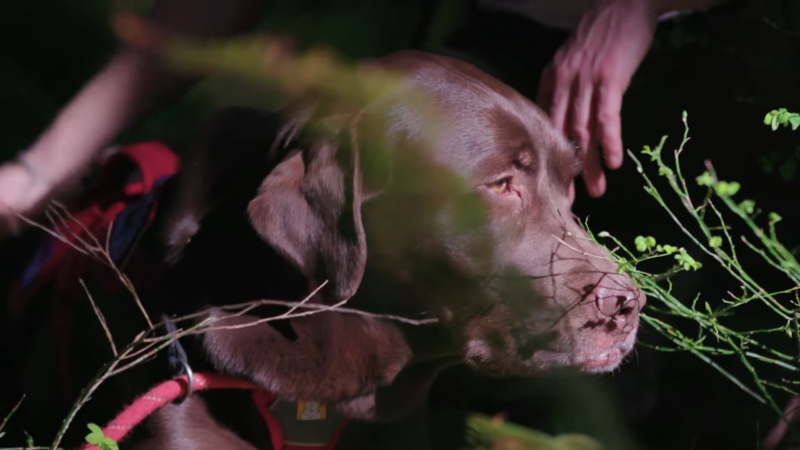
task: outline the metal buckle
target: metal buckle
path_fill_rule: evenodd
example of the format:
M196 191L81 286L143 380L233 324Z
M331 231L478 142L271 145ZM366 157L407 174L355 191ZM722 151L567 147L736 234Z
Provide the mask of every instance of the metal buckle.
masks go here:
M190 366L186 360L181 359L182 372L186 374L188 382L188 392L176 403L180 404L194 393L194 383L193 372Z

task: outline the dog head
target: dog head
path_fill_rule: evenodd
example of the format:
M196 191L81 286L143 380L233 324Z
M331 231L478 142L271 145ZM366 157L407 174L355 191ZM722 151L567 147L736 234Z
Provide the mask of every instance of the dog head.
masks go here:
M569 184L580 171L579 151L557 132L542 111L514 90L462 61L418 53L403 53L384 59L384 65L407 73L409 81L426 95L438 116L443 118L442 130L428 156L439 167L463 180L462 189L435 207L422 238L471 279L459 281L474 288L464 290L464 298L452 298L441 304L437 316L455 323L467 363L480 370L501 374L533 374L543 370L568 367L590 372L613 371L634 346L640 313L646 298L608 257L607 251L589 239L570 211ZM400 106L389 112L392 133L414 143L421 128L420 115ZM483 214L465 229L464 211L480 210ZM403 204L396 199L388 204Z
M325 313L291 320L296 338L285 344L266 326L208 333L204 344L220 368L252 378L288 398L331 400L358 399L396 381L401 370L413 363L462 360L482 373L501 375L534 375L550 369L575 368L593 373L614 370L633 347L644 296L588 236L571 215L568 188L580 168L578 153L538 108L515 91L464 62L419 52L402 52L377 61L378 68L400 72L423 101L413 106L402 102L402 89L366 109L339 117L315 117L324 125L306 139L303 129L318 113L312 112L288 124L278 136L272 152L281 156L247 206L248 221L259 238L302 273L311 288L328 283L312 301L329 305L349 300L349 306L375 313L435 317L438 325L402 327L397 321L375 317ZM339 373L344 381L338 384L312 374L313 370ZM425 132L430 117L438 118L435 134ZM281 364L294 366L291 372L279 373Z

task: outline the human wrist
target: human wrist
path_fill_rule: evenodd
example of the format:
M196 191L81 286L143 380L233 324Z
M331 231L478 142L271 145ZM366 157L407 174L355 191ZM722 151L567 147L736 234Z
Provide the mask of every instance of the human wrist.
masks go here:
M47 133L31 147L19 152L13 161L23 168L37 184L45 185L50 189L56 189L80 178L84 168L87 164L84 160L82 152L75 152L63 145L50 145Z
M36 184L48 187L52 187L54 184L50 175L40 170L39 165L35 162L37 158L31 158L30 153L26 150L20 150L11 162L16 165L22 168L27 174Z

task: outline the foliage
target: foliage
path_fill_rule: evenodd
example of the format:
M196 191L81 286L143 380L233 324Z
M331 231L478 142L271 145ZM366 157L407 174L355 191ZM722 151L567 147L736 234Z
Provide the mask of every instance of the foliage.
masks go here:
M85 438L86 442L90 444L98 446L98 450L118 450L118 446L116 442L112 439L105 436L101 428L95 424L89 423L87 426L91 432Z
M761 165L764 172L770 175L776 172L787 182L793 179L800 163L800 145L796 145L794 152L778 151L772 151L769 155L765 155L760 158ZM773 131L777 130L781 126L786 127L791 126L792 130L796 130L800 125L800 114L788 112L784 107L777 110L773 110L766 114L764 120L764 124L770 126Z
M767 363L793 371L797 371L796 358L763 345L754 337L760 334L781 333L796 338L795 312L800 304L797 293L800 288L800 267L794 255L781 244L775 229L782 217L771 211L766 218L766 230L758 223L763 221L754 201L749 199L735 200L741 188L738 182L720 180L709 161L706 171L694 181L706 190L699 203L693 200L680 166L680 155L688 141L688 126L684 112L685 134L680 146L674 153L674 166L667 165L663 160L664 137L656 148L645 147L641 153L657 166L659 175L665 178L700 232L699 236L691 232L670 207L643 169L642 164L634 154L630 153L644 179L647 191L662 207L698 249L720 265L740 287L741 293L721 300L722 304L714 307L707 301L699 305L699 296L688 306L671 295L671 282L664 289L655 282L661 277L639 270L638 264L647 260L673 254L679 265L669 274L701 267L685 250L658 246L653 238L636 238L637 256L616 240L615 256L650 298L659 300L660 305L649 304L642 319L671 340L677 348L660 350L671 351L678 350L689 351L704 360L760 402L769 404L779 412L767 387L791 391L792 381L767 381L758 376L756 363ZM722 205L744 223L757 240L753 242L745 236L740 237L741 244L765 260L794 286L779 292L767 292L746 271L741 263L731 226L718 205ZM766 330L738 331L724 325L721 321L743 306L755 301L760 302L784 324ZM710 358L724 355L736 356L752 375L754 388L734 377ZM692 320L699 328L695 338L684 335L674 326L656 315ZM611 237L606 233L599 233L599 237ZM715 343L706 340L710 335Z
M788 112L785 108L781 108L778 110L773 110L766 114L763 124L771 126L772 130L776 130L780 126L789 127L791 124L792 130L796 130L800 125L800 114Z
M674 344L673 348L655 347L662 351L683 351L691 353L714 368L745 392L760 402L768 404L780 415L782 411L773 400L771 391L778 390L796 393L793 387L799 382L787 375L778 380L768 380L759 374L759 364L770 364L794 373L799 369L796 357L763 345L758 336L769 334L783 334L798 341L797 311L800 306L800 266L795 256L780 243L775 229L782 217L773 211L766 215L766 229L758 223L763 221L754 201L749 199L735 200L742 187L738 182L720 180L709 162L707 170L694 180L696 185L706 189L699 204L692 200L687 181L682 174L679 157L689 139L687 117L684 112L685 133L672 165L666 164L663 157L666 135L654 149L646 145L641 153L657 166L659 176L664 177L688 214L700 230L700 234L693 233L671 208L644 170L642 163L633 153L629 152L644 180L646 190L661 206L678 227L692 240L698 250L720 265L740 287L741 293L722 300L722 305L714 306L709 302L699 303L699 295L689 304L673 296L671 277L683 271L698 270L703 266L692 257L687 249L659 243L651 236L637 236L631 250L606 231L595 235L586 227L595 242L602 244L597 238L608 240L613 244L612 257L651 300L641 315L643 320ZM598 449L600 445L584 436L567 435L554 438L541 433L481 416L473 416L470 420L471 449L482 450L545 448L550 449ZM740 220L756 238L754 242L741 235L740 242L785 277L793 287L775 292L766 291L746 272L741 263L732 229L718 203ZM750 302L759 302L773 312L779 324L773 328L756 330L736 330L722 322ZM736 356L753 378L749 381L738 379L714 360L725 356ZM640 268L647 261L669 257L675 259L674 267L665 273L653 274ZM697 336L691 336L679 330L675 319L688 319L697 326Z
M477 414L469 417L468 422L468 446L474 450L601 450L601 446L597 441L585 435L575 434L563 434L556 436L551 436L541 432L507 422L500 417L492 418Z

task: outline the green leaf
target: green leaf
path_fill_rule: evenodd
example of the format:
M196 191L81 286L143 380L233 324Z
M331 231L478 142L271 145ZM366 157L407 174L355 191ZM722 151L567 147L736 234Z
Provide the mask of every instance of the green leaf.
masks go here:
M774 212L770 212L768 217L769 217L770 222L776 223L782 220L782 217L778 214Z
M792 128L792 130L796 130L800 125L800 114L794 114L794 115L790 117L788 121Z
M762 156L759 160L761 164L762 168L762 172L763 171L767 174L771 174L774 170L774 165L773 161L766 157Z
M664 253L668 255L671 254L672 254L678 251L678 248L670 245L664 245L663 248Z
M733 182L719 181L714 187L716 194L721 197L732 196L736 194L740 190L741 186L738 182Z
M34 447L36 446L32 437L27 431L23 431L26 437L26 445L29 447Z
M86 434L85 440L90 444L96 445L100 445L101 442L104 435L95 433L91 433L87 435Z
M779 172L784 180L788 182L793 179L795 174L797 170L797 162L790 160L787 161L779 167Z
M680 253L676 254L675 258L682 267L686 270L697 270L701 268L702 264L695 260L687 253L685 249L680 249Z
M778 116L778 120L779 124L786 126L788 123L789 115L788 111L783 110Z
M515 448L521 450L531 449L548 450L565 450L569 449L576 450L602 450L602 445L588 436L573 434L564 434L557 436L551 436L540 431L511 423L476 414L468 417L467 424L469 431L467 435L471 442L467 448L478 450L478 449L499 448L510 449Z
M719 248L722 244L722 238L719 236L712 236L709 243L710 247L715 248Z
M100 445L103 439L104 439L104 435L100 427L90 422L87 426L91 432L85 438L86 442L95 445Z
M646 252L648 248L646 244L645 237L641 236L637 236L634 241L635 248L640 252Z
M657 147L654 151L651 147L647 145L645 145L641 153L650 156L650 161L652 162L657 161L660 153L660 151Z
M715 191L718 196L723 197L728 195L728 191L729 187L728 183L724 181L719 181L716 185L715 187Z
M714 180L710 173L706 171L695 179L699 186L713 186L714 182Z
M772 123L773 117L777 112L778 111L772 111L768 113L767 113L764 119L764 123L765 125L769 125Z
M112 439L108 437L104 437L101 443L102 449L100 450L118 450L118 446L116 442Z
M753 214L755 206L755 202L753 200L745 199L747 200L743 200L739 205L739 208L746 212L748 214Z
M779 124L778 120L779 118L779 114L777 114L772 117L771 126L771 127L773 131L777 130Z

